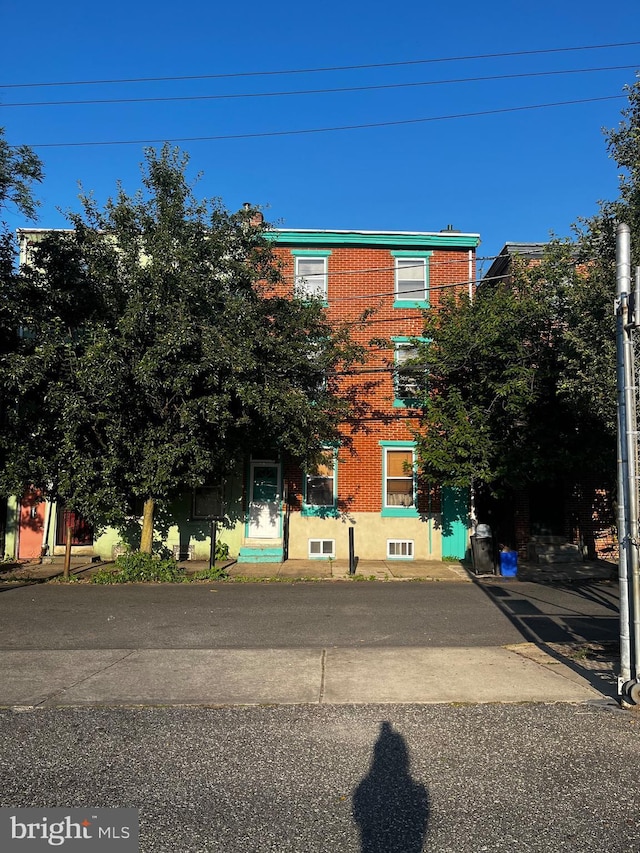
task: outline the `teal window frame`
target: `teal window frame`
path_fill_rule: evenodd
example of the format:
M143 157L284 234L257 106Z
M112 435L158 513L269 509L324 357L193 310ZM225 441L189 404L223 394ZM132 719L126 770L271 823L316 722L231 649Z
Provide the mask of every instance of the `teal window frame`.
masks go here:
M405 345L411 346L417 349L419 344L427 339L417 336L412 337L406 336L393 336L391 340L394 346L394 371L393 375L394 395L393 408L419 408L421 404L420 398L402 397L398 395L398 370L397 353L400 346Z
M414 251L392 251L391 255L394 259L394 308L409 308L428 309L430 306L429 283L430 275L430 262L429 260L433 253L432 251ZM424 269L424 298L418 299L404 299L398 292L398 275L399 267L398 260L407 261L415 260L422 262Z
M333 501L331 505L310 505L307 501L308 478L313 475L306 470L304 471L303 488L303 496L301 512L302 516L307 517L334 518L339 515L338 508L338 453L336 448L327 446L326 451L328 457L331 456L333 463Z
M379 441L379 445L382 449L382 492L381 517L393 517L418 518L417 499L418 501L417 476L416 445L413 441L392 440L387 441ZM413 505L409 507L395 506L387 506L386 502L387 494L387 453L394 450L411 450L413 455L413 475L412 479L413 483L412 493L413 499Z
M322 274L324 277L324 295L319 297L305 296L309 299L318 298L326 307L328 304L328 259L332 254L331 250L298 250L294 249L290 251L294 259L294 293L304 299L305 295L298 293L299 285L299 280L305 278L298 273L298 263L306 259L313 260L324 259L324 269Z

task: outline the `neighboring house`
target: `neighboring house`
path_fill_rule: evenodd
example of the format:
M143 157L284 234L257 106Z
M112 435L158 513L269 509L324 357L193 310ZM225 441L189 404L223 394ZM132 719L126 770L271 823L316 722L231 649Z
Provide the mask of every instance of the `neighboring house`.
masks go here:
M344 444L329 448L323 464L304 472L284 459L265 457L258 446L235 482L226 483L225 506L226 520L218 534L240 561L278 561L284 558L348 558L350 528L354 529L355 551L361 559L419 559L466 556L469 532L468 497L464 491L440 488L438 483L424 483L417 475L413 428L417 423L415 404L426 378L412 366L416 340L422 333L422 311L436 310L443 294L453 289L468 290L475 282L478 235L448 229L438 232L398 232L276 229L268 232L281 266L286 287L325 300L330 321L353 323L353 338L367 348L367 361L340 380L344 392L352 394L358 403L358 415L343 427ZM43 547L50 553L63 553L67 527L62 514L28 494L20 501L11 503L8 542L17 556L38 556ZM216 493L203 489L178 501L174 508L175 525L171 528L165 544L178 555L205 559L209 552L209 515ZM72 551L111 558L121 545L116 531L107 531L94 541L92 529L74 516ZM366 325L357 322L365 308L373 312Z
M586 472L579 483L563 480L532 484L527 488L517 489L499 499L479 496L476 510L479 521L490 525L498 541L516 549L522 557L541 562L561 562L566 559L599 558L617 557L614 498L610 491ZM509 281L512 275L514 258L518 258L532 265L538 264L543 257L547 244L538 242L507 242L482 278L481 286L490 286L500 281Z

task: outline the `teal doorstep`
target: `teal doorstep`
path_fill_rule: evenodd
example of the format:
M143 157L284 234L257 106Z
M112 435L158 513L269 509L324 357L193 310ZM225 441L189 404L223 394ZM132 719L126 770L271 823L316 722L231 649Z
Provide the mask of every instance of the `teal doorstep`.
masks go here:
M277 563L283 561L284 555L282 546L276 547L246 547L241 547L237 560L238 563Z

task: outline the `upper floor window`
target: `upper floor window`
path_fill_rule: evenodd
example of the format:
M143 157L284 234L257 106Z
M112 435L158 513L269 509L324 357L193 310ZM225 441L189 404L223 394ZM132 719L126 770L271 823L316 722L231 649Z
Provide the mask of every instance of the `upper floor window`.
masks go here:
M308 299L316 298L326 302L328 291L327 275L328 269L328 257L331 253L327 251L313 251L308 252L294 251L295 265L295 293L299 298Z
M394 383L394 400L402 405L408 405L419 400L423 389L424 366L417 364L416 360L418 356L418 347L410 342L395 342L394 347L395 364Z
M395 259L395 294L394 307L412 307L425 308L429 306L429 273L428 260L431 252L420 253L399 252L391 252Z

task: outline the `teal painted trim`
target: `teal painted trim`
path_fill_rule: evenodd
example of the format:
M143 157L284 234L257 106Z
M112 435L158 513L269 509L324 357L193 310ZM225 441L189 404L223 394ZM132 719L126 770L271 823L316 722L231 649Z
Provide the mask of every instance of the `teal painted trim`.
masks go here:
M338 518L340 514L336 506L332 507L326 506L316 506L303 504L301 511L301 516L304 517L333 518Z
M411 336L401 335L396 336L392 336L391 341L395 343L410 343L414 342L421 343L428 342L428 339L422 336L418 335Z
M433 255L433 251L423 251L397 250L393 250L389 253L394 257L407 258L413 258L413 257L422 259L429 258Z
M418 409L422 407L421 401L414 399L408 399L404 400L400 398L395 398L392 405L393 408L400 408L404 409L409 408L414 409Z
M332 252L331 250L305 250L291 249L291 255L295 257L327 257L331 256Z
M377 443L382 447L401 448L415 448L415 442L410 440L381 440Z
M395 309L420 309L425 310L430 308L430 301L426 299L424 300L417 300L413 301L407 300L395 300L392 307Z
M419 518L419 513L415 507L382 507L381 514L382 517L404 517Z
M375 233L357 232L276 230L264 232L265 238L276 243L285 244L317 246L347 246L352 245L390 247L424 247L431 246L441 248L476 248L480 242L480 236L475 234L439 234L401 233L379 232Z

